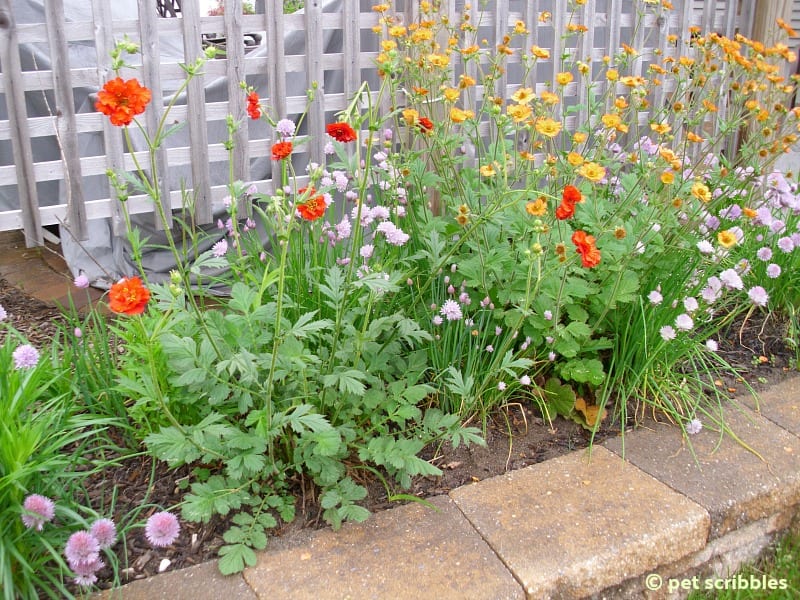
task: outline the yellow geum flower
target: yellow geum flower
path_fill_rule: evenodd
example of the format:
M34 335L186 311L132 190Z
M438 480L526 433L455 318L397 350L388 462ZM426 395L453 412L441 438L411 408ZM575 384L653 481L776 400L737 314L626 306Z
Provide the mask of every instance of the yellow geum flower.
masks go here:
M545 118L536 119L535 126L536 131L542 135L552 138L559 134L562 128L562 123L546 117Z
M688 132L686 137L689 142L696 143L701 143L705 141L705 139L698 135L693 132Z
M620 82L627 86L632 88L644 86L646 84L646 80L640 76L625 76L620 78Z
M576 144L580 144L586 141L588 137L587 133L581 132L576 132L573 136L573 142Z
M381 43L381 47L384 52L389 52L396 49L397 48L397 44L395 41L391 40L383 40Z
M606 176L606 169L600 165L594 162L586 162L577 170L578 174L595 183L600 181Z
M571 72L561 72L556 75L556 81L559 85L564 86L572 82L574 78Z
M512 95L511 98L519 104L528 104L535 98L535 94L532 88L525 87L517 89Z
M403 37L407 34L407 30L405 26L400 25L396 25L389 28L388 31L389 35L393 37Z
M434 53L427 56L427 62L435 67L444 68L449 65L449 56Z
M620 110L623 110L628 107L628 103L626 98L622 96L620 96L616 98L614 103L616 108Z
M619 72L615 69L608 69L606 73L606 79L609 81L617 81L619 78Z
M606 128L613 129L620 125L621 121L620 115L613 113L606 113L601 117L601 121Z
M560 100L557 94L549 91L543 91L540 95L541 100L546 104L558 104ZM797 127L800 128L800 123Z
M691 190L692 195L700 200L705 203L709 202L712 198L711 192L707 186L701 182L697 182L692 185Z
M661 182L667 185L671 185L674 181L675 177L673 172L669 171L661 172L660 178Z
M524 35L528 33L528 31L526 25L523 21L519 20L518 19L515 23L514 28L514 33L517 34Z
M527 213L532 216L543 216L547 213L548 205L547 200L544 196L540 196L535 200L527 202L525 208Z
M481 175L485 177L491 177L495 176L497 172L492 164L490 164L481 166L479 170Z
M466 74L461 74L459 81L459 88L464 89L476 85L476 80L472 77Z
M462 123L465 121L474 117L474 112L470 110L464 110L457 107L452 107L450 111L450 118L453 122L458 123Z
M509 105L507 108L507 113L516 123L522 122L528 119L532 114L532 110L530 106L523 104L516 104L514 105Z
M433 39L433 32L429 29L416 29L411 36L412 42L416 44L429 41Z
M404 119L409 126L415 126L419 121L419 114L417 110L409 108L402 110L402 115Z
M454 102L458 99L460 95L460 91L455 88L447 87L442 89L442 93L446 100L450 102Z
M737 238L736 234L729 230L720 231L717 235L717 239L720 245L725 248L729 249L733 247L737 244Z

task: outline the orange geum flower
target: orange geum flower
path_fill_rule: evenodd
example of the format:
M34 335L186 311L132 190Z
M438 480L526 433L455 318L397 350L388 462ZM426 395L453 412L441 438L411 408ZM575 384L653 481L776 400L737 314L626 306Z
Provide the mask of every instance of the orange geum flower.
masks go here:
M517 20L514 25L514 30L513 30L515 34L524 35L528 33L528 30L524 21Z
M627 86L632 88L644 86L646 84L646 80L640 76L625 76L620 78L620 82Z
M466 110L456 107L452 107L450 111L450 118L453 122L458 123L462 123L465 121L474 117L474 112L470 110Z
M466 74L461 74L459 80L459 88L464 89L476 85L476 80L472 77Z
M538 21L541 23L546 23L550 20L552 16L551 12L547 11L544 11L539 14Z
M137 315L143 313L150 298L150 292L143 284L141 279L137 276L122 279L112 285L109 291L109 307L112 312L129 315Z
M293 146L291 141L281 141L274 144L271 149L271 159L275 161L279 161L284 159L290 156L293 150Z
M588 31L588 26L581 24L575 24L571 23L566 26L567 32L575 32L584 33Z
M623 43L622 42L622 47L625 53L631 56L637 56L638 54L637 50L627 44Z
M460 49L460 53L464 56L470 56L476 54L480 49L479 45L474 44L467 47Z
M151 101L151 93L148 88L140 85L137 79L122 80L119 76L106 82L103 87L98 93L95 105L96 110L110 117L111 125L120 126L126 126L130 124L135 116L144 112L146 105Z
M327 207L324 197L316 194L316 190L313 187L309 188L302 188L298 191L298 195L302 197L307 194L308 199L296 206L297 211L304 220L313 221L323 216Z
M388 3L381 3L383 4L378 4L373 6L372 9L374 12L383 13L387 12L390 8L390 4Z
M616 98L614 103L616 108L620 110L623 110L628 107L628 103L626 98L622 96L620 96Z
M585 162L578 170L578 174L595 183L601 181L606 175L606 169L600 165L594 162Z
M690 132L686 134L686 139L691 142L695 144L699 144L706 141L705 138L702 138L698 135L692 131L690 131Z
M675 180L675 176L673 172L669 171L665 171L661 173L660 178L661 182L667 185L671 185Z
M582 165L585 161L582 155L576 152L569 152L567 156L567 162L571 165L576 167Z
M791 27L792 26L780 17L776 19L776 25L787 33L789 37L793 37L793 38L798 36L797 32Z
M671 126L665 122L660 123L651 123L650 126L651 130L661 135L665 135L671 131Z
M547 211L548 205L547 199L543 196L539 196L536 200L530 201L526 203L525 209L528 214L532 216L541 216L545 215Z
M511 98L519 104L529 104L535 97L534 89L527 87L517 89L512 95Z
M534 45L530 49L531 54L536 58L545 60L550 58L550 54L549 50Z
M601 260L601 255L596 246L596 241L594 237L585 233L584 231L580 230L574 232L571 238L576 247L577 252L581 255L582 266L586 268L591 268L598 265Z

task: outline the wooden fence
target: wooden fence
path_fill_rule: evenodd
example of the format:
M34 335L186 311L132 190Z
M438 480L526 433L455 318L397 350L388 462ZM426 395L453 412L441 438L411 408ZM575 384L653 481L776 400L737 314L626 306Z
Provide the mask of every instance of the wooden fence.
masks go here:
M209 62L170 115L186 124L179 145L160 148L156 159L163 173L179 173L194 196L194 219L207 224L221 208L226 186L213 178L214 169L227 162L225 118L229 115L248 124L236 130L233 176L270 192L269 153L274 132L249 122L240 81L252 81L273 115L280 118L301 113L307 105L305 90L315 84L319 89L310 107L307 123L310 139L323 140L325 119L344 108L365 77L374 76L373 62L378 52L378 39L372 31L379 17L364 0L306 0L304 12L284 15L279 0L266 0L264 14L242 15L242 0L227 0L225 16L201 16L197 2L183 0L180 18L158 18L155 0L127 0L138 8L135 18L116 18L121 0L82 0L86 9L76 16L68 12L70 0L43 0L43 22L17 22L15 0L0 0L0 92L5 100L6 114L0 126L0 230L23 230L29 245L43 244L43 225L62 224L77 239L85 238L87 219L111 219L117 235L125 230L120 205L105 175L107 171L133 170L135 160L146 160L144 149L132 155L125 151L122 131L93 109L94 94L113 74L109 52L124 35L141 45L141 66L123 70L123 77L139 77L158 99L184 77L179 62L192 63L201 55L203 33L240 41L247 32L262 32L262 46L248 53L243 43L227 43L226 56ZM534 44L549 48L552 57L571 55L599 65L605 56L619 52L623 41L641 51L633 69L644 74L649 63L679 52L692 24L731 36L738 30L748 36L753 22L753 2L732 0L673 0L674 10L664 12L658 2L642 0L590 0L577 8L577 18L589 31L567 46L562 35L574 3L558 0L473 0L468 9L490 48L521 19L528 25L527 48ZM167 215L182 207L181 185L165 178L163 196ZM552 60L540 63L532 75L539 93L551 85L556 72ZM419 0L396 0L393 8L407 24L419 19ZM130 214L153 212L152 204L145 196L131 196L126 202ZM155 101L144 114L143 125L152 133L165 108ZM464 0L442 0L440 9L455 16L464 10ZM303 150L307 160L322 162L322 144L308 144ZM181 56L164 57L164 40L182 45ZM565 90L577 105L585 100L575 83ZM509 95L522 81L514 81L514 69L509 67L507 85ZM637 12L645 12L644 27L636 28ZM24 64L30 55L41 57L37 65ZM668 43L669 35L678 35L678 46ZM90 61L76 65L75 55ZM543 12L551 13L550 19L539 19Z

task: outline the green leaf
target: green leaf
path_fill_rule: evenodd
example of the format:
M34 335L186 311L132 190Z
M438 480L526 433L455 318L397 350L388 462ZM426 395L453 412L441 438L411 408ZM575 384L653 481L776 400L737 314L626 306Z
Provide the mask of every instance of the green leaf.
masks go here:
M330 329L333 325L333 320L325 319L310 321L318 311L312 311L301 316L286 333L300 339L310 337L314 334L326 329Z
M223 575L229 575L241 572L247 566L255 566L257 559L256 555L253 549L244 544L234 544L222 546L219 551L220 559L218 563L220 571Z
M589 383L596 386L601 384L604 380L605 376L602 363L597 359L579 359L575 360L571 360L561 364L559 370L561 375L566 379L582 383Z
M363 372L353 369L344 370L341 366L336 372L323 376L323 385L327 387L337 387L341 393L349 393L362 397L366 390L366 388L362 381L365 377Z
M234 310L246 314L250 313L255 306L258 296L258 292L251 287L241 282L235 282L231 289L231 297L229 301L229 307Z
M554 414L565 416L569 415L574 406L576 395L571 386L562 384L558 378L552 377L547 380L544 387L546 398L546 405L548 410L552 410Z

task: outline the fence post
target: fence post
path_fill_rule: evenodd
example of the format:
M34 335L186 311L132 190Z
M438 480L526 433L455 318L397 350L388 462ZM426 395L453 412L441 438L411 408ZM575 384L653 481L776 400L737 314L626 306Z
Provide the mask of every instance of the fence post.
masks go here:
M17 185L26 247L40 246L44 245L39 212L29 127L22 77L16 26L10 4L10 0L0 0L0 60L6 93L6 101L10 122L12 146L17 175Z

